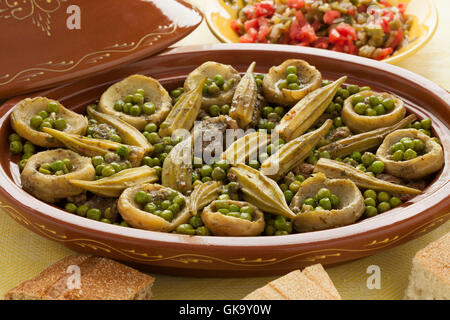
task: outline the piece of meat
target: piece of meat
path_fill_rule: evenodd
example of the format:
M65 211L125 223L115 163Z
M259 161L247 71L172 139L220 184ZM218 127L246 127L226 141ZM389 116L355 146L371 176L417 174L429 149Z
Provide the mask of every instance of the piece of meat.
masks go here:
M334 129L336 130L331 131L327 140L328 140L331 142L329 143L334 142L347 137L351 136L351 132L349 128L345 126L346 127L341 127Z

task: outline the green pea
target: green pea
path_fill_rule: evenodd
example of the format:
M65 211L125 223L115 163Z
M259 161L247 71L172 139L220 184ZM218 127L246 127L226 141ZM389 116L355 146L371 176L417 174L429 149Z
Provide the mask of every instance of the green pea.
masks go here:
M417 152L412 149L407 149L404 153L404 159L405 161L413 159L417 157Z
M356 95L352 96L352 105L356 107L357 104L362 103L363 103L366 108L366 104L364 102L364 97L359 94L354 94Z
M86 204L82 204L84 205L79 206L76 211L76 213L80 216L86 216L86 214L89 209L89 208Z
M290 90L299 90L300 88L299 84L295 83L289 83L287 87Z
M206 177L211 176L213 169L210 165L203 165L201 169L200 168L200 173L202 177Z
M231 212L240 212L240 207L234 204L230 204L228 210Z
M121 143L122 140L120 136L116 134L113 134L109 136L109 140L110 140L114 142Z
M376 116L377 114L377 112L372 108L367 108L365 111L365 115L368 116Z
M57 160L51 164L51 168L53 172L59 171L64 169L64 164L62 160Z
M210 232L208 228L204 226L202 226L198 227L195 231L196 235L201 236L209 236L210 234Z
M225 104L221 106L220 109L221 114L228 115L230 110L230 106L227 104Z
M343 126L343 122L341 117L338 117L334 118L333 122L336 127L341 127Z
M245 220L252 221L252 216L251 214L246 212L242 212L241 214L240 212L240 218Z
M369 166L368 171L370 171L374 173L375 174L382 173L384 170L384 163L380 161L376 160Z
M378 114L376 115L382 115L386 114L386 110L384 106L382 104L378 104L378 105L374 107L374 111Z
M394 144L390 147L390 152L393 153L394 153L399 150L404 151L405 151L405 147L403 143L399 142L398 142Z
M344 99L346 99L350 96L350 92L346 89L342 89L340 92L340 96Z
M286 75L286 79L290 85L290 83L293 83L298 84L299 80L297 74L291 74L293 73Z
M55 120L54 125L55 129L61 131L65 130L67 127L67 121L63 118L59 118Z
M429 119L424 119L420 121L421 126L423 129L430 130L432 125L432 123L431 119L427 118Z
M422 129L422 126L420 122L418 121L417 121L412 124L413 128L418 129L416 130Z
M96 156L92 157L91 161L94 167L98 167L96 166L100 165L104 163L104 160L102 156Z
M391 206L389 202L382 202L378 204L377 208L380 213L387 211L391 209Z
M163 210L160 215L160 217L167 221L171 221L172 220L174 216L174 212L173 212L170 210Z
M117 149L116 151L118 155L124 158L127 158L131 152L129 147L125 145L120 145Z
M160 137L157 132L152 132L147 135L147 139L151 144L155 145L159 142L161 141Z
M361 171L366 172L366 167L362 164L360 164L356 166L356 170L357 169Z
M207 89L208 95L215 96L219 94L220 93L220 89L218 85L217 87L217 84L213 83L207 87L209 88Z
M385 98L384 100L383 98L382 104L386 109L386 110L390 111L394 109L395 105L394 100L391 98Z
M348 84L347 89L349 92L349 93L353 95L359 92L359 90L360 90L358 85L349 85Z
M366 198L364 201L365 205L367 206L371 206L375 207L376 205L376 200L372 198Z
M95 208L92 208L87 211L86 216L87 218L95 220L100 220L102 214L100 210Z
M423 141L419 139L415 139L413 140L414 144L414 148L413 146L414 151L419 152L423 152L425 149L425 145Z
M130 102L126 102L123 106L122 109L123 109L122 111L126 114L130 114L130 110L133 106L134 105Z
M315 198L310 197L308 198L306 198L303 203L303 204L308 205L314 207L317 205L315 200L313 199Z
M319 200L319 205L326 210L331 210L332 208L331 200L328 198L323 198Z
M151 115L155 113L156 112L156 108L154 103L152 102L147 102L143 104L142 109L143 113L145 113L147 115Z
M429 130L423 129L419 129L419 133L420 132L428 136L432 135L431 134Z
M8 142L19 141L20 141L21 143L22 139L17 133L13 133L9 135L8 138Z
M64 167L68 169L69 171L73 169L73 165L70 159L66 158L62 160Z
M242 213L246 213L251 214L253 213L253 211L252 207L248 206L244 206L240 208L240 212Z
M285 197L285 199L289 204L292 199L294 195L292 191L288 189L287 191L286 189L283 193Z
M405 149L413 149L414 147L414 142L411 138L407 137L400 139L400 142L404 145Z
M218 167L214 168L211 174L211 177L213 180L220 181L226 178L226 173L222 168Z
M38 129L42 123L43 122L43 118L41 116L37 115L30 118L30 126L35 129Z
M178 98L183 92L184 91L177 89L172 90L170 92L170 96L173 98Z
M365 103L361 102L358 103L354 106L354 110L357 114L362 115L363 115L368 107Z
M110 165L106 165L106 167L105 165L101 172L101 175L105 177L108 177L116 173L115 169Z
M139 190L135 195L135 202L139 204L144 204L150 201L148 193L142 190Z
M228 211L229 206L228 202L225 200L216 200L215 203L216 210L221 209L227 209Z
M370 91L371 89L371 87L367 86L362 86L364 87L360 87L360 91Z
M158 130L158 126L154 123L149 123L145 126L144 130L150 133L153 133L157 131Z
M404 157L404 152L402 150L398 150L394 152L392 156L392 160L395 161L402 161Z
M138 105L136 104L132 106L129 110L129 114L133 116L140 116L142 111L141 107Z
M141 105L144 103L144 97L143 95L139 93L135 93L133 96L132 101L134 104Z
M59 109L59 105L58 103L54 101L50 101L50 103L49 101L46 107L46 110L49 114L55 112L53 113L58 113Z
M289 185L289 191L290 189L293 193L297 193L300 188L301 184L301 182L299 181L295 181L290 184Z
M367 189L369 190L365 190L363 195L365 199L370 198L377 200L375 199L377 199L377 195L376 191L375 191L371 189Z
M225 81L222 75L218 74L213 77L213 81L220 87L224 85Z
M380 104L380 100L378 96L370 96L368 100L370 105L373 107L378 106L376 105Z
M286 73L287 75L290 74L297 74L298 72L297 67L292 65L290 67L289 65L286 69Z
M123 106L124 108L125 102L122 100L118 100L114 105L114 110L118 111L119 112L123 111Z
M157 209L157 208L156 204L152 203L153 202L149 202L147 203L146 203L144 207L144 211L151 213L154 213Z
M365 152L361 157L362 164L363 164L367 167L369 166L375 161L376 157L373 153L369 152Z
M76 213L78 207L73 203L67 203L65 206L65 210L71 213Z
M26 160L22 159L19 163L19 170L22 171L26 164Z
M377 200L380 202L388 202L390 199L390 197L389 193L382 191L383 192L379 192L377 196Z
M199 215L195 215L197 216L192 216L189 221L189 225L190 224L195 228L199 228L197 227L203 226L203 222Z
M340 200L338 196L334 194L332 194L330 198L331 204L333 208L337 208L339 206L340 202Z
M274 223L274 227L278 230L284 230L286 223L287 222L285 217L283 216L277 216L275 219Z
M372 206L367 206L364 213L365 217L369 218L377 215L378 213L378 211L376 207Z
M356 151L354 151L350 156L352 159L358 162L362 161L361 160L361 156L362 157L360 152Z
M265 235L269 236L273 236L275 234L276 230L274 226L272 225L267 225L265 228Z
M219 116L221 111L221 110L220 106L216 105L211 105L208 110L208 112L212 117Z
M332 194L330 190L326 188L323 188L319 189L316 195L319 200L323 198L327 198L331 197Z
M14 154L18 154L22 153L23 149L23 145L22 142L18 141L12 141L10 144L9 148L11 153Z
M391 200L390 198L389 202L392 208L394 208L402 204L402 201L397 197L391 197Z

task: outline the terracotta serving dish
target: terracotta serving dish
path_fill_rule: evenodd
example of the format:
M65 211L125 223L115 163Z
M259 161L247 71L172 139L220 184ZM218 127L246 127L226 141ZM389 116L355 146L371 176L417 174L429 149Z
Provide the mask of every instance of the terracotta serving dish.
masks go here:
M415 113L421 118L428 117L432 119L434 134L440 138L445 150L445 165L423 194L390 211L348 226L328 230L282 236L238 237L212 237L190 236L147 231L110 225L73 215L36 199L21 189L17 160L10 157L7 140L8 135L11 131L9 117L13 106L25 96L15 98L5 103L0 110L0 138L4 141L0 146L0 207L8 212L12 217L32 231L78 251L111 257L153 272L199 276L252 276L284 273L288 271L316 263L332 265L370 255L402 243L436 228L450 217L450 95L444 89L417 75L394 66L361 58L323 50L274 45L218 45L177 48L166 51L162 54L83 81L35 94L60 100L67 107L82 113L87 104L94 102L109 85L131 74L139 73L158 78L166 88L171 89L180 85L188 73L204 62L210 60L231 64L241 72L245 71L250 62L257 61L257 72L267 72L268 68L290 58L304 59L318 68L326 79L334 79L347 74L349 83L369 85L376 90L388 91L401 97L405 102L409 111Z
M182 0L147 1L133 0L84 0L70 3L64 0L42 1L0 1L0 42L3 46L0 52L0 98L11 97L19 93L29 92L51 87L70 80L78 79L108 70L124 64L133 62L152 55L166 48L192 32L202 22L202 14Z

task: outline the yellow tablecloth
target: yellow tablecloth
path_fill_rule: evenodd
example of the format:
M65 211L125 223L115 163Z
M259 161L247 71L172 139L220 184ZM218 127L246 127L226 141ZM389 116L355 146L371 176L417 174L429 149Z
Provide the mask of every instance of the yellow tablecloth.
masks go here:
M433 231L421 237L399 246L365 258L338 266L326 269L344 299L401 299L408 282L412 258L415 252L446 233L450 232L450 221ZM73 252L62 245L43 238L29 231L17 223L0 209L0 298L4 295L9 289L23 281L36 275L51 264ZM272 277L229 279L210 278L206 279L178 277L152 274L156 279L153 290L155 299L240 299L250 292L276 278ZM450 20L443 18L450 15L450 0L436 0L441 18L437 33L428 45L414 56L400 63L398 65L422 75L450 91L450 79L448 72L450 65ZM212 43L218 43L204 22L197 30L175 45L182 45ZM379 266L381 273L381 289L368 289L367 284L368 277L367 268L372 265ZM190 0L200 6L204 4L203 0Z

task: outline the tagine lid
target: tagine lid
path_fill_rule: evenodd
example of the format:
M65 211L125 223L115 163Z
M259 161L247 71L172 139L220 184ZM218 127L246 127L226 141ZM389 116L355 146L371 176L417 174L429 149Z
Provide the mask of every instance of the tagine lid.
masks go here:
M0 1L0 42L2 46L0 53L0 98L6 98L59 85L64 83L98 74L158 53L188 35L202 22L203 15L197 10L183 0L146 0L100 0L96 1L82 0L74 4L65 0L18 0L14 1Z

